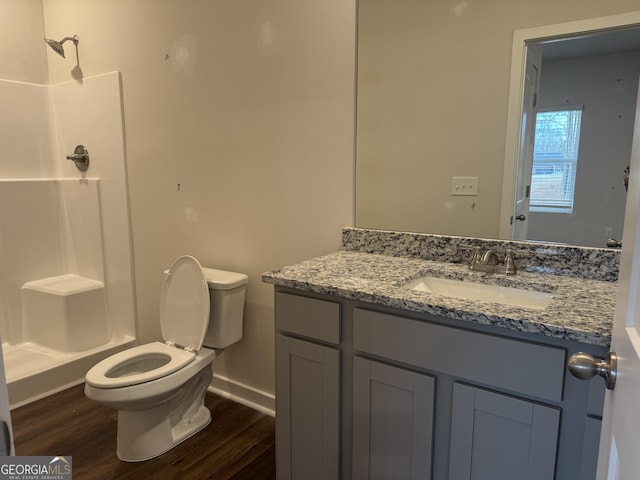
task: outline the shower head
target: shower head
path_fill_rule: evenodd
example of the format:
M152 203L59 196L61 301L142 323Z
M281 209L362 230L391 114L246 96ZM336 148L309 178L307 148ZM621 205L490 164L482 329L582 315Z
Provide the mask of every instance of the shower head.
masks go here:
M71 40L77 47L79 40L79 36L75 35L71 37L66 37L59 41L54 40L45 38L45 42L58 54L64 58L65 56L63 45L66 41Z

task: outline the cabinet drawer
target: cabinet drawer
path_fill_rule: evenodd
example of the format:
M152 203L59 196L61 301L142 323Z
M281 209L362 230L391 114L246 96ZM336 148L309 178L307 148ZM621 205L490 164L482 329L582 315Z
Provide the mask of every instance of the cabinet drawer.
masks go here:
M562 401L565 358L565 349L557 348L458 329L412 319L360 309L354 309L354 349L418 367L443 373L463 379L553 401Z
M340 341L340 304L333 302L285 293L277 293L275 302L276 316L276 329L338 345Z

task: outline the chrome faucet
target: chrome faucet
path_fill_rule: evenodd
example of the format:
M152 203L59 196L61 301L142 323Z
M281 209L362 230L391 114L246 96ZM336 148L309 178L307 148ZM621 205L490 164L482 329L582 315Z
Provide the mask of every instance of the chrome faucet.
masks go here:
M499 262L498 255L492 250L476 246L469 265L469 270L490 273L502 273L506 275L515 275L517 271L513 255L513 251L511 249L507 249L503 264Z

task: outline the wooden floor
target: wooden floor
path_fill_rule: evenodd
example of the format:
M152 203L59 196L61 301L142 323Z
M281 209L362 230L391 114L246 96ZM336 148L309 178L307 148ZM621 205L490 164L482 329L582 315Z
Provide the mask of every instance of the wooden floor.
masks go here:
M212 414L212 421L205 429L161 456L145 462L129 463L120 461L115 454L117 417L115 411L101 406L86 398L83 392L83 384L12 411L12 418L16 455L72 456L73 480L108 479L151 479L155 480L174 479L186 480L205 479L245 479L258 480L275 478L275 454L274 419L247 407L208 393L206 403Z

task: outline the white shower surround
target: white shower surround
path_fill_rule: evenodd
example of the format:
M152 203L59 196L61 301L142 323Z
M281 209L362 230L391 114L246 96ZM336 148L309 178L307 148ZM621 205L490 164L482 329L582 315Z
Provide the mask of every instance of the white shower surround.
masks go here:
M131 242L126 179L120 76L118 71L70 82L47 86L0 80L0 104L5 106L0 113L0 330L11 405L15 407L82 381L87 370L99 360L130 345L135 339L135 323ZM92 281L104 282L108 339L101 345L89 342L86 350L71 352L41 346L29 341L35 337L25 325L20 287L25 283L72 273ZM87 145L91 159L86 179L65 156L71 153L77 144Z

